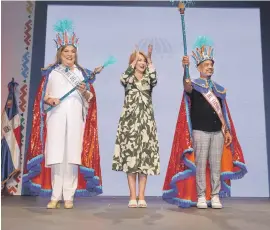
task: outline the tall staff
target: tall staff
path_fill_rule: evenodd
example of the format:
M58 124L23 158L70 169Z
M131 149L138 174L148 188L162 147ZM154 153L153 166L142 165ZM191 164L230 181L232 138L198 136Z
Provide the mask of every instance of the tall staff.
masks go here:
M178 7L180 14L181 18L182 30L183 41L184 49L184 56L187 56L187 46L186 35L185 18L185 10L186 6L190 5L194 1L188 0L184 1L179 1ZM185 77L188 81L190 79L189 70L189 66L187 65L185 65ZM174 0L169 0L172 2L174 2Z

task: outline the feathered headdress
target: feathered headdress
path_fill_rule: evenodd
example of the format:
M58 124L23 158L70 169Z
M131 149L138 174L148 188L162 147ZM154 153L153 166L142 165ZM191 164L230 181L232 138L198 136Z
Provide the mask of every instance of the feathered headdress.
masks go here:
M213 43L211 39L205 36L199 36L196 41L193 47L192 56L197 66L203 62L207 60L211 60L214 61L213 56Z
M57 34L56 35L56 39L54 39L55 42L57 47L57 51L61 46L69 45L72 45L77 48L78 48L78 40L79 40L73 30L74 30L73 26L72 21L68 20L59 20L54 26L54 30Z

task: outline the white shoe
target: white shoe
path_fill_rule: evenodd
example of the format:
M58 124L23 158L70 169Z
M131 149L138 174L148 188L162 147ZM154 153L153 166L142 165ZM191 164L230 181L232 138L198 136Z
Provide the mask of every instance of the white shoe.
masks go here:
M139 200L138 203L138 207L141 208L146 208L147 206L147 204L145 200Z
M202 209L207 209L207 205L205 197L200 197L199 199L198 197L197 208Z
M137 200L130 200L128 206L130 208L137 208L138 206Z
M212 197L211 201L211 205L213 209L221 209L222 207L222 205L220 201L219 196L216 196Z

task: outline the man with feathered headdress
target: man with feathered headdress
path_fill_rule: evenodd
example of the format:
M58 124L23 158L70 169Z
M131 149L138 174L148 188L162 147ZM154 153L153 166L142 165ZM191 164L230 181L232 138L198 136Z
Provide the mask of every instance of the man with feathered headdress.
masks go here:
M226 89L212 80L212 76L214 72L214 63L212 41L208 38L204 36L199 36L195 44L192 56L200 73L200 77L192 81L184 75L184 93L180 109L168 168L163 190L163 199L169 203L178 205L180 207L188 207L197 205L198 208L207 208L209 204L213 208L223 208L219 197L230 196L230 180L242 178L247 172L246 166L241 148L239 144L226 100ZM186 55L182 60L183 67L189 65L189 59Z
M46 208L59 208L63 196L65 203L65 209L73 208L73 200L74 196L94 196L102 193L102 188L97 123L97 112L95 91L92 85L95 80L95 75L103 70L103 66L96 68L93 72L80 66L77 59L78 40L75 33L73 33L72 22L68 20L62 20L55 24L57 53L55 63L47 68L42 70L42 80L38 90L34 104L32 130L27 153L27 158L23 181L29 188L32 194L36 195L51 196L51 200ZM48 112L46 106L52 109Z

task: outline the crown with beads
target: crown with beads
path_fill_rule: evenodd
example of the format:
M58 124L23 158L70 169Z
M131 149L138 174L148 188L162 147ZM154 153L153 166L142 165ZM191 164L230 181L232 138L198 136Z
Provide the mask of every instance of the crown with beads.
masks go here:
M213 47L213 43L211 39L205 36L199 36L196 41L193 47L192 56L195 62L196 66L200 65L203 62L207 60L212 60L214 63L213 55L213 51L214 51Z
M59 20L54 26L54 30L57 34L56 35L56 39L54 39L55 42L58 50L60 47L68 45L72 45L76 48L78 48L78 40L79 40L73 30L73 26L72 21L68 20Z

